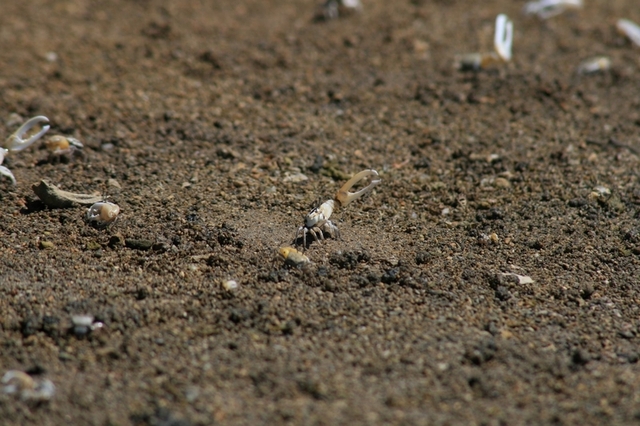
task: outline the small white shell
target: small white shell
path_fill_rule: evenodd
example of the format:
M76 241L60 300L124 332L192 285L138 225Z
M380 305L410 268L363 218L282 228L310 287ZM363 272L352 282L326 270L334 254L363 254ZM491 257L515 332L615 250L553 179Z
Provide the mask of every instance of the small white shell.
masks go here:
M234 280L226 280L222 282L222 286L224 290L228 291L232 291L237 289L239 287L238 283Z
M577 71L580 74L592 74L609 70L611 67L611 61L608 57L604 56L599 56L584 61L578 66Z
M100 227L107 226L112 223L116 220L120 210L119 206L113 203L107 202L99 202L94 204L88 209L86 217L88 222Z

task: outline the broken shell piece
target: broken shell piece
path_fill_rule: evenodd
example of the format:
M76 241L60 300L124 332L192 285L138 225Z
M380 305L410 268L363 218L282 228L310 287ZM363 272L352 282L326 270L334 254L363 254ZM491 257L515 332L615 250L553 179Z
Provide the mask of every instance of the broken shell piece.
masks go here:
M1 380L2 386L2 392L6 394L19 394L21 398L25 400L46 401L50 400L53 396L55 392L55 386L50 380L46 379L39 381L34 380L31 376L21 371L15 370L10 370L5 373Z
M89 205L103 200L103 197L97 195L73 193L62 190L56 186L44 180L42 180L39 184L31 186L35 193L42 201L47 206L55 208L63 208L74 207L80 205Z
M600 72L608 71L611 67L611 61L608 57L604 56L599 56L584 61L578 66L577 71L580 74L592 74Z
M99 202L94 204L88 209L87 214L87 221L96 226L101 227L107 226L112 223L116 220L120 210L119 206L113 203L107 202Z
M593 201L596 200L610 197L611 195L611 191L609 188L602 186L598 186L594 187L592 191L589 195L588 198Z
M516 280L518 284L522 285L526 284L530 284L534 282L534 280L529 276L521 275L514 273L502 273L500 274L504 277L512 277Z
M595 186L593 190L602 196L606 196L611 195L611 191L609 188L602 186Z
M560 14L569 9L577 9L582 8L583 4L582 0L539 0L535 1L531 1L525 4L523 11L525 15L537 15L539 18L544 20Z
M632 21L625 19L621 19L616 22L616 27L619 32L629 38L635 45L640 46L640 28L637 24Z

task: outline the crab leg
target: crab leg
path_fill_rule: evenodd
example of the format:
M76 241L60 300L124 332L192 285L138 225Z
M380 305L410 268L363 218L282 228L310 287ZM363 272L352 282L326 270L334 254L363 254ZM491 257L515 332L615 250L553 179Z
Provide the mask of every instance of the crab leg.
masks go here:
M30 146L46 133L50 129L48 117L43 116L36 116L25 122L18 130L8 137L5 143L6 148L11 151L20 151ZM25 140L23 138L35 125L43 125L39 132ZM47 124L40 124L45 123Z
M365 170L358 173L344 184L336 193L335 200L343 207L362 196L368 192L381 182L378 173L374 170ZM350 189L356 184L362 180L371 176L372 179L368 186L355 192L349 192Z

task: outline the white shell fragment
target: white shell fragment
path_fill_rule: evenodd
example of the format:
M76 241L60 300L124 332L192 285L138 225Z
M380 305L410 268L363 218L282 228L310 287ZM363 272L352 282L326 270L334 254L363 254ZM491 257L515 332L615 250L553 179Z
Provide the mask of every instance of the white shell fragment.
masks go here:
M21 371L15 370L8 370L1 379L2 386L2 393L9 394L18 394L23 400L46 401L50 400L53 396L55 392L55 386L50 380L46 379L38 381L34 380L31 376Z
M625 19L621 19L616 22L616 27L619 32L629 38L635 45L640 46L640 28L637 24L632 21Z
M611 61L609 57L603 56L599 56L597 57L591 58L584 61L578 66L577 71L580 74L593 74L608 71L611 67Z
M113 203L107 202L99 202L94 204L88 209L86 217L88 222L96 226L101 227L108 226L116 220L120 210L119 206Z
M512 54L513 28L513 22L504 14L499 14L496 19L495 27L494 44L495 51L503 61L507 62L511 60Z
M238 283L234 280L224 280L222 284L223 289L227 291L231 291L235 290L239 287Z
M611 191L609 188L602 186L598 186L594 187L588 197L589 200L593 201L601 199L606 199L611 196Z
M525 4L523 11L525 15L536 15L541 19L545 20L558 15L569 9L578 9L583 7L583 0L538 0L536 1L531 1Z
M500 275L507 277L507 276L511 276L515 277L518 281L518 284L522 285L526 284L530 284L534 282L534 280L529 276L521 275L513 273L503 273Z

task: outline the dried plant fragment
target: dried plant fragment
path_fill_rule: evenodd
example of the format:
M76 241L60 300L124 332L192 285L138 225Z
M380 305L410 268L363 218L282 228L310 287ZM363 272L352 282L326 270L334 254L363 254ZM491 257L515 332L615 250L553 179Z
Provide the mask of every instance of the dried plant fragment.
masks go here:
M39 184L31 186L35 193L42 201L46 205L53 208L65 208L76 207L80 205L90 205L103 200L103 197L95 194L85 194L73 193L62 190L56 186L42 179Z

